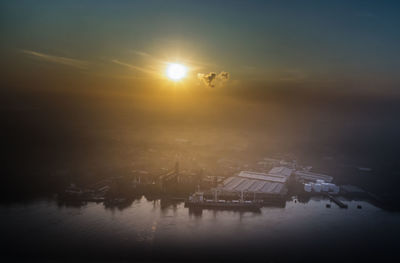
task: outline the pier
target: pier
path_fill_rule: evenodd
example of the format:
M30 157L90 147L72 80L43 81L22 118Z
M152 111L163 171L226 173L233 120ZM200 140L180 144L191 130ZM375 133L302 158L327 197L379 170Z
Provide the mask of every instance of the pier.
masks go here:
M337 204L340 208L348 208L348 206L349 205L345 204L335 197L330 194L326 193L325 195L332 201Z

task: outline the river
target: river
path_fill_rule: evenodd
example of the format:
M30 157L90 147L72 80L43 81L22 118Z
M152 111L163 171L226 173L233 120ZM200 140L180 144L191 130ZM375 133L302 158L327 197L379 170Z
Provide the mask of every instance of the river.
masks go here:
M128 261L132 260L149 261L230 261L256 259L265 261L308 260L323 259L324 261L346 259L398 259L400 228L400 213L385 211L364 201L343 201L349 205L348 209L342 209L325 199L313 198L306 203L302 203L294 199L286 203L285 207L263 207L260 213L207 210L194 213L184 206L183 202L170 203L163 200L149 201L142 197L124 209L107 208L101 203L89 203L79 206L70 206L62 205L53 200L37 200L23 204L9 204L0 206L1 220L1 238L2 256L10 260L83 260ZM325 207L330 202L331 208Z

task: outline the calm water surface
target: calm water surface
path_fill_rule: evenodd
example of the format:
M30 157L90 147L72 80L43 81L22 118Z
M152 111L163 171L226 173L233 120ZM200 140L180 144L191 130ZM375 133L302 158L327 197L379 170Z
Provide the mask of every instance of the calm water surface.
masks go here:
M33 259L142 260L146 261L159 260L240 260L253 258L277 261L294 260L328 259L336 260L344 257L349 259L374 258L378 259L383 257L392 259L399 258L397 252L400 247L400 213L388 212L363 201L347 201L349 209L341 209L332 203L331 208L325 208L329 200L312 199L305 204L289 200L284 208L268 207L263 208L260 213L206 210L201 213L194 213L185 208L183 203L172 204L161 201L148 201L144 197L125 209L105 208L103 204L89 203L80 207L62 206L55 201L37 201L23 205L9 205L0 207L1 217L1 228L2 256L16 260L27 258ZM362 209L357 209L357 205L362 205Z

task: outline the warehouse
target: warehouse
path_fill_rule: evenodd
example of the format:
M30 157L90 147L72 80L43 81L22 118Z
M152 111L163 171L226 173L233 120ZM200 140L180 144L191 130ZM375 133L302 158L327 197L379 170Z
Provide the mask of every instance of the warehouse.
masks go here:
M296 179L301 182L315 182L318 180L322 180L329 183L332 182L333 178L333 177L323 174L306 171L300 171L300 170L295 172Z
M286 183L288 179L292 172L292 169L285 167L274 167L267 173L262 173L245 171L241 171L237 176L233 176L226 179L223 182L216 190L218 191L218 195L229 196L237 196L243 194L248 197L256 199L260 199L274 196L277 197L277 196L281 197L287 194L287 190Z

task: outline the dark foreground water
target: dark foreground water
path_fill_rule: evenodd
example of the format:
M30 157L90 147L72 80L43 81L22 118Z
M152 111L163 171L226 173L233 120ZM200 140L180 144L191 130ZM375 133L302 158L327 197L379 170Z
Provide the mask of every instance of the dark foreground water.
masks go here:
M269 207L261 209L261 213L203 210L201 214L191 212L181 203L172 204L162 201L148 201L144 197L123 210L106 208L102 204L89 203L80 207L62 206L55 201L37 201L27 204L0 206L1 222L1 257L17 261L21 260L114 261L238 261L261 260L261 262L300 261L348 261L400 259L399 253L400 243L400 213L388 212L362 201L347 201L349 209L340 209L333 202L331 208L325 208L329 200L311 199L307 204L289 200L284 208ZM362 209L358 209L356 205L362 205Z

